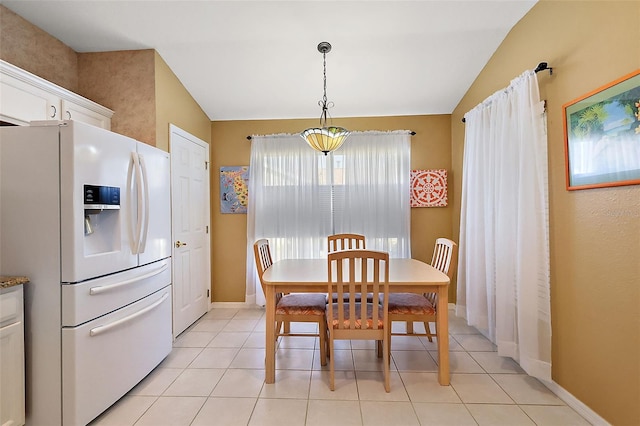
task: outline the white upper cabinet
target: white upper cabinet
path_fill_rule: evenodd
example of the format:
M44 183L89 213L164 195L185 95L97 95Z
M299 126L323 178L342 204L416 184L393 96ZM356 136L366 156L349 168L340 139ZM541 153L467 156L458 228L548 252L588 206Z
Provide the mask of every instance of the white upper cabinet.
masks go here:
M76 120L109 130L111 126L111 118L114 112L88 99L74 93L4 61L0 60L0 120L19 125L28 125L31 121L48 120Z
M74 120L79 121L99 127L110 130L111 119L112 112L108 115L97 112L81 103L77 103L67 99L62 99L61 106L62 115L60 118L63 120Z

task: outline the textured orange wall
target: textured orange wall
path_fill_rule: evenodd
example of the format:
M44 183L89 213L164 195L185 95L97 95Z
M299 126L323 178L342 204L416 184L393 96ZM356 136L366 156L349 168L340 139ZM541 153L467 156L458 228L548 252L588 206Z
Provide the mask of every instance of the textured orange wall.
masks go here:
M155 65L155 50L146 50L102 52L96 53L78 53L79 87L79 92L84 96L115 111L111 124L111 130L154 146L156 145L156 110Z
M514 27L452 114L453 168L457 175L461 175L464 140L464 126L460 120L465 113L494 92L508 85L512 78L544 61L554 67L553 75L543 72L538 74L541 97L547 101L550 215L552 337L552 376L554 381L614 425L640 425L640 185L575 191L565 190L565 167L562 105L640 67L640 1L558 1L542 0ZM453 220L455 233L459 229L460 179L456 183L456 206Z
M307 127L317 125L317 119L305 120L214 121L211 126L212 138L211 151L212 171L211 175L212 265L212 302L241 302L245 301L246 214L220 214L219 171L221 166L249 165L251 142L245 138L253 134L297 133ZM334 119L333 123L355 131L376 130L412 130L417 133L411 139L411 169L451 168L450 134L451 124L449 115L432 115L428 116L412 116ZM411 223L412 257L430 262L436 237L452 237L451 219L453 210L451 206L438 208L411 208ZM449 188L458 177L454 174L449 174Z

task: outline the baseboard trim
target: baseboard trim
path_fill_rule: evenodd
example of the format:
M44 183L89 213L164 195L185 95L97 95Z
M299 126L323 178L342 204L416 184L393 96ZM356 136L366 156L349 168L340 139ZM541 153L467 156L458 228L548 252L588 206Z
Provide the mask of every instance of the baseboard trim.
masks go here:
M610 426L612 425L585 404L557 383L553 381L549 382L540 380L546 387L571 408L593 425L596 426ZM449 310L455 310L457 304L453 303L448 303Z
M585 404L569 392L554 381L550 382L542 381L542 383L564 402L594 426L610 426L612 425Z
M255 309L262 308L254 303L240 302L211 302L211 308L223 308L244 309Z

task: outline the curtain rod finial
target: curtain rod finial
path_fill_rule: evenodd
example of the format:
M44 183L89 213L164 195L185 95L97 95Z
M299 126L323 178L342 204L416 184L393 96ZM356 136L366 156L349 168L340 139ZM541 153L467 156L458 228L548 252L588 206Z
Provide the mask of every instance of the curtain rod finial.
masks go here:
M547 62L540 62L534 71L536 73L541 72L539 71L549 70L551 76L553 71L553 67L549 67Z

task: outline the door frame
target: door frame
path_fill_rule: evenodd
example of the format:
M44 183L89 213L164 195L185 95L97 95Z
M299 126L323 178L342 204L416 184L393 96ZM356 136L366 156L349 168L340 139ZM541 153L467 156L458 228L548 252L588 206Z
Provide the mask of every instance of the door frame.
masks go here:
M206 188L207 202L203 203L205 221L208 228L208 238L205 239L206 243L207 272L206 272L208 285L207 292L208 299L207 304L207 312L211 310L212 306L211 260L211 220L210 185L211 179L210 164L210 147L208 143L193 135L173 124L169 122L169 150L171 151L172 144L174 135L178 135L204 148L206 153L205 155L206 161L206 169L209 175L205 182ZM171 204L172 208L171 231L172 273L174 273L173 262L174 256L175 227L173 222L174 218L173 209L173 195L175 190L174 185L173 174L171 177ZM173 156L171 156L171 169L173 172ZM173 321L173 307L172 309L172 323ZM172 284L174 283L172 278Z

